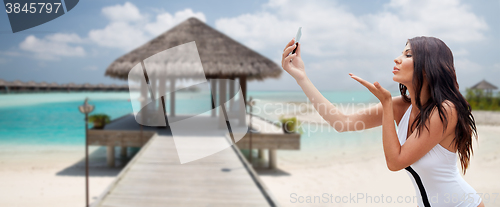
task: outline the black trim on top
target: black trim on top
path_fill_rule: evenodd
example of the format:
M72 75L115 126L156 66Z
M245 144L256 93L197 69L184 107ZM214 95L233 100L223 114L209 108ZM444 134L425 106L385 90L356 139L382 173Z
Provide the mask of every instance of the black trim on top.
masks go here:
M429 207L431 206L428 199L425 189L419 176L411 167L412 166L409 166L405 168L407 171L411 173L415 180L420 192L422 199L423 202L425 207Z

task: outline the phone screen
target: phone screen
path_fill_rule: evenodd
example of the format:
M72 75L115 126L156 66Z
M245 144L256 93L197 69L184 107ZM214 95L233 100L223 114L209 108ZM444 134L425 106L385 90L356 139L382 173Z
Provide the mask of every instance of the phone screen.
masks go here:
M298 47L298 43L301 37L301 28L303 27L299 27L299 28L296 35L295 39L295 43ZM296 52L297 46L292 52L291 54L294 54Z

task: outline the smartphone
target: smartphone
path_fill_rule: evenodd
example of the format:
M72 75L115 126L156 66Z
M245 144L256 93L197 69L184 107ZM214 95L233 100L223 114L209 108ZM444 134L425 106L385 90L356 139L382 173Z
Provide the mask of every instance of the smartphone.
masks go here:
M296 50L298 47L298 43L301 37L301 28L303 27L299 27L299 28L296 35L295 39L295 43L297 46L290 54L294 54L296 51Z

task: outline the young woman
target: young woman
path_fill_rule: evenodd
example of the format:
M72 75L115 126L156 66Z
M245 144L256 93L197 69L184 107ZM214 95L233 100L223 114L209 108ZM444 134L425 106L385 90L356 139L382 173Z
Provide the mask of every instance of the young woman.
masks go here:
M464 175L468 166L472 152L472 136L477 137L476 127L469 105L459 91L453 61L453 56L451 51L442 40L432 37L416 37L408 40L402 54L394 60L393 80L399 83L401 96L391 97L390 92L385 89L377 82L371 83L349 73L351 77L366 87L380 100L379 104L366 109L361 113L346 115L341 112L320 93L307 77L304 64L301 58L301 51L300 42L297 46L292 39L287 45L282 56L282 67L295 79L320 115L333 127L339 132L359 130L359 122L364 123L365 129L382 125L383 147L388 168L392 171L406 169L415 187L419 207L434 206L477 206L484 207L482 200L473 188L462 178L456 165L457 155L460 159L462 170ZM287 55L297 47L296 53ZM398 131L394 125L394 120L398 126Z

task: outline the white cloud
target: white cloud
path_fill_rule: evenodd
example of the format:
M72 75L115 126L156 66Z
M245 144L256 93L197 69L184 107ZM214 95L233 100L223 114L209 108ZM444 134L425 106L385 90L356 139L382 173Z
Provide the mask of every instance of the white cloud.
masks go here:
M114 48L118 48L122 49L126 51L132 49L145 42L150 38L137 26L132 25L126 22L112 22L103 29L91 30L89 33L89 39L101 46L105 47Z
M457 75L457 79L461 86L470 86L477 83L478 82L480 78L484 78L483 74L485 73L484 67L481 65L469 59L465 58L458 58L460 59L456 59L454 64L456 73Z
M432 35L449 41L462 42L470 42L484 39L483 31L488 30L488 26L484 20L471 12L469 6L460 2L460 0L447 0L435 1L429 0L421 1L399 0L392 0L387 6L388 10L396 13L399 18L394 22L395 26L401 26L402 28L409 29L415 28L420 30L410 32L406 35L416 34L420 33L423 35Z
M131 21L139 21L143 19L144 18L140 13L139 9L136 6L129 2L127 2L122 5L116 5L102 8L102 13L110 20L115 22L120 21L130 22Z
M359 51L356 45L360 45L364 48L369 47L373 50L379 51L396 42L399 50L407 38L423 35L430 36L436 36L446 41L465 42L484 40L483 32L489 28L485 21L469 11L468 7L457 0L449 0L436 2L428 0L424 1L394 0L385 6L385 10L378 13L356 16L341 5L324 0L309 1L303 4L299 1L270 0L264 11L260 11L253 14L245 14L232 18L223 18L216 21L216 27L225 33L242 41L246 44L257 49L263 49L278 46L283 47L284 39L289 40L294 36L296 28L303 25L303 41L307 43L309 48L306 52L316 56L326 56L346 54L350 52ZM362 40L363 44L359 44Z
M206 19L205 15L201 12L196 12L198 13L193 12L191 9L187 8L187 9L180 11L177 12L173 15L167 12L161 13L156 16L156 21L154 22L147 23L144 28L149 34L154 35L158 35L166 31L172 27L191 17L195 17L199 19L205 23Z
M183 21L191 17L196 17L202 21L206 21L205 15L201 12L194 12L188 8L177 12L173 15L167 12L161 12L156 15L154 21L150 21L147 17L151 15L146 14L142 14L136 6L129 2L127 2L122 5L116 5L102 8L102 14L109 20L109 24L104 29L94 29L89 32L89 39L101 46L111 48L117 48L126 51L134 49L147 41L164 32Z
M19 44L20 49L26 51L31 52L35 58L45 60L58 60L62 57L84 57L86 54L85 50L80 46L72 46L75 44L81 43L84 41L76 34L55 33L55 34L48 35L41 39L38 38L33 35L28 36L24 41Z
M466 56L470 54L469 53L468 50L464 48L459 48L461 49L454 50L453 53L454 57L462 56Z
M479 72L484 68L479 64L470 60L465 58L463 58L455 60L454 67L455 65L455 69L457 72L459 71L463 73L471 73L471 74Z
M148 19L149 14L143 13L132 3L127 2L122 5L119 4L111 6L105 7L101 10L102 14L109 20L109 24L101 29L93 29L88 32L88 37L82 38L76 34L59 33L48 35L42 38L39 38L33 35L28 36L24 41L19 44L20 49L32 53L36 59L47 60L60 60L60 57L83 57L87 55L86 51L81 45L87 43L92 42L102 47L113 48L117 48L126 51L133 49L183 21L191 17L196 17L203 21L206 21L205 15L201 12L194 12L189 8L178 11L172 15L167 12L159 12L153 22ZM14 52L0 52L10 56L18 56L22 53ZM95 51L90 54L96 54ZM4 63L5 59L0 61Z
M316 75L321 76L337 75L341 71L359 71L361 77L381 77L381 85L392 83L392 73L393 59L400 54L407 39L417 36L435 36L450 44L472 43L485 40L484 32L490 29L484 19L471 12L468 6L458 0L444 0L439 2L428 0L421 1L399 0L392 0L384 6L382 10L360 15L355 15L346 7L335 2L324 0L314 0L305 2L297 0L270 0L261 11L229 18L223 18L216 20L216 28L248 46L254 49L272 54L271 60L281 59L281 52L287 42L294 37L298 27L302 25L302 54L307 66L313 66L313 70L330 71L334 70L338 72L317 72ZM460 47L456 55L467 56L468 52L465 47ZM281 48L280 52L276 54L276 48ZM328 83L324 83L324 88L328 87Z

